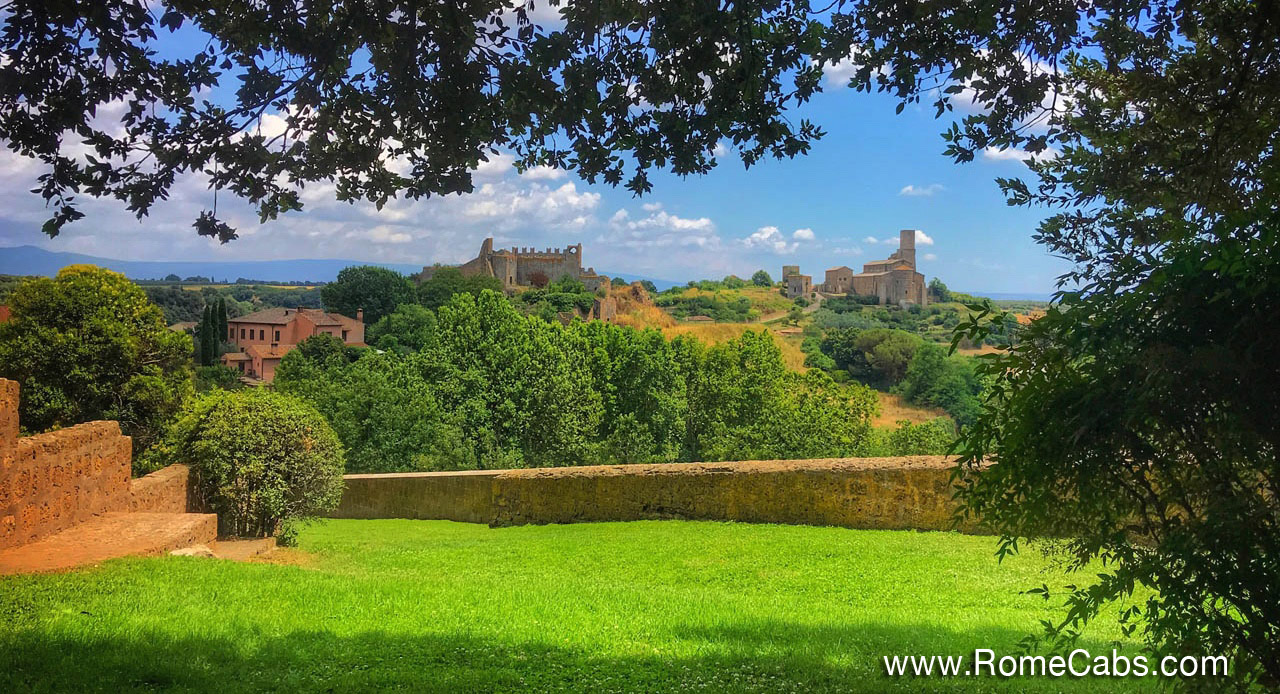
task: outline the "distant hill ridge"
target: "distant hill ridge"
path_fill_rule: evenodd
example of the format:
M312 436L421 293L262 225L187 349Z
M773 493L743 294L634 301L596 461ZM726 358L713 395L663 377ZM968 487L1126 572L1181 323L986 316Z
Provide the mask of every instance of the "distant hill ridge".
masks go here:
M0 274L53 276L64 266L79 264L91 264L117 271L134 280L158 280L172 274L183 278L197 276L210 277L214 282L234 281L238 278L284 282L333 282L343 268L355 265L372 265L389 268L405 274L415 273L423 269L421 264L371 262L341 259L246 260L226 261L151 261L114 259L69 252L50 251L30 245L0 248ZM650 278L620 273L602 272L606 275L632 281ZM660 289L675 285L670 281L651 279Z

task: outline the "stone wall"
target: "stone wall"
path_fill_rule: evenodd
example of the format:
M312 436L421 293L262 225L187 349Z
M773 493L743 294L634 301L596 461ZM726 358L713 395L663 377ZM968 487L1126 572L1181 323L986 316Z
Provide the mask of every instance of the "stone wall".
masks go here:
M844 459L576 467L453 473L425 473L347 476L347 488L335 517L440 519L506 525L654 519L694 519L892 529L951 530L954 507L949 476L952 463L942 456L868 459ZM972 522L959 528L967 533L981 530Z
M97 421L34 436L18 438L0 464L0 549L25 544L49 535L100 513L127 509L131 459L131 439L122 435L117 422Z
M339 507L331 516L339 518L397 518L450 520L475 523L490 523L493 519L492 480L503 471L461 471L432 473L354 474L344 476L346 487Z
M134 512L181 513L199 511L201 506L196 496L190 477L190 469L185 465L174 464L145 476L130 481L128 510Z
M131 481L131 438L121 434L118 422L97 421L27 437L18 437L18 384L0 378L0 550L26 544L45 537L104 512L133 510L186 512L188 508L187 472L184 466L172 466L147 477Z

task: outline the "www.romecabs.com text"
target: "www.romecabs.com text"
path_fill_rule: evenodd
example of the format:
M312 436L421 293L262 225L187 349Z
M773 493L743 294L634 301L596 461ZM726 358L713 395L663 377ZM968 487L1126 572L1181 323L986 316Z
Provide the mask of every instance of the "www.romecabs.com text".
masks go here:
M889 676L984 676L1007 677L1141 677L1152 676L1175 677L1226 677L1229 673L1229 662L1225 656L1166 656L1153 659L1143 655L1125 656L1114 650L1107 654L1094 655L1084 649L1076 649L1065 655L1007 655L999 657L991 649L975 649L971 660L965 656L884 656L884 665Z

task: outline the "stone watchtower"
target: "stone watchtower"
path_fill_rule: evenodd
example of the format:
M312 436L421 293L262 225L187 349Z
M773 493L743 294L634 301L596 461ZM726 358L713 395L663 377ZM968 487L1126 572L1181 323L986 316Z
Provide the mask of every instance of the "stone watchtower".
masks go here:
M895 256L908 262L914 270L916 266L915 231L908 229L900 230L900 237L899 248Z

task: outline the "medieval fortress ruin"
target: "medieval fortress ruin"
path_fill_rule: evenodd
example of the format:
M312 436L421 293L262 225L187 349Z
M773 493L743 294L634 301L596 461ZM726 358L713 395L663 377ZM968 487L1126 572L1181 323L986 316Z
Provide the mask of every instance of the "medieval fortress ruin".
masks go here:
M609 288L610 278L596 273L593 268L582 269L582 245L578 244L564 248L548 248L541 251L531 248L494 249L492 238L485 238L477 257L457 267L464 276L481 276L496 277L501 281L504 290L510 291L518 287L526 287L554 282L567 275L582 282L587 291L594 292L602 287ZM437 268L425 266L420 277L424 280L430 279Z
M504 291L511 292L517 289L545 285L567 275L581 282L587 291L598 294L587 319L611 321L618 311L616 300L610 296L611 282L609 277L597 274L592 267L582 268L582 244L578 244L564 248L547 248L541 251L531 248L494 249L493 238L484 239L478 256L456 267L465 276L482 276L499 278ZM441 266L426 266L418 276L419 281L428 281ZM567 322L572 316L561 315L562 322Z
M854 273L851 268L844 266L827 269L823 284L813 287L812 276L800 274L798 265L783 265L783 276L788 298L808 297L815 292L837 295L851 294L878 297L880 304L916 304L922 306L927 305L927 290L924 275L916 270L915 230L900 230L899 248L886 259L864 264L862 272Z

